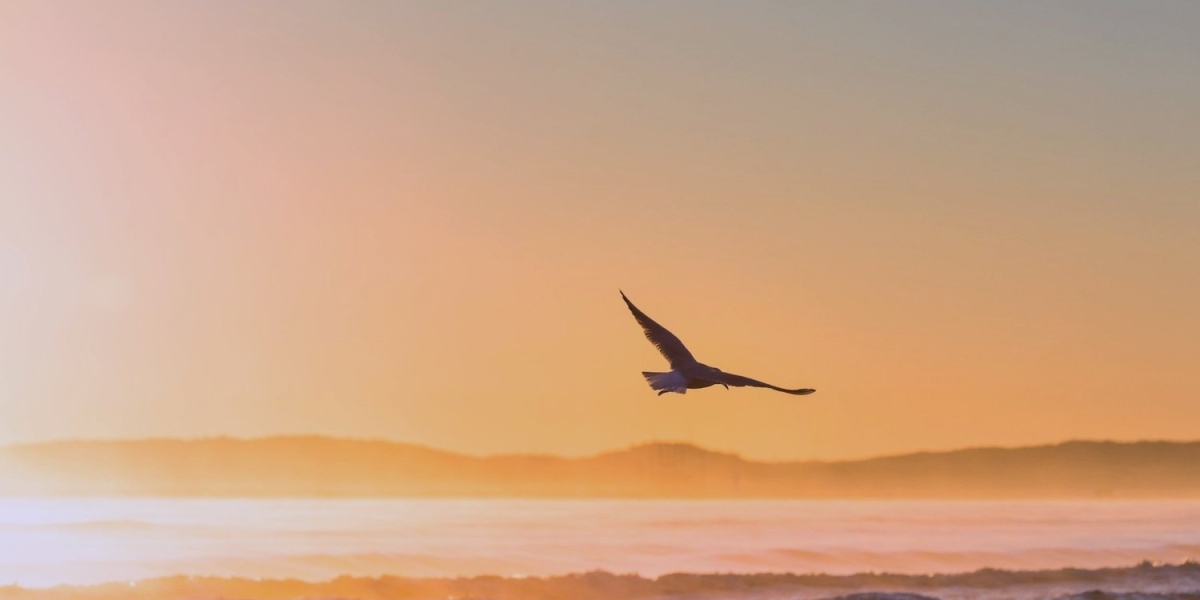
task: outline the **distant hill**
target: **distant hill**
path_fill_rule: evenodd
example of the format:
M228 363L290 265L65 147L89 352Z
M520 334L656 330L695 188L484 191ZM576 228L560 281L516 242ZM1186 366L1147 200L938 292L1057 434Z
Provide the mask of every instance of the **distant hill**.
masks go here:
M985 448L911 454L842 462L758 462L685 444L654 443L585 458L570 459L550 456L467 456L409 444L319 437L274 437L250 440L222 438L191 440L69 441L0 447L0 495L177 496L222 497L445 497L800 498L1007 498L1200 497L1200 442L1077 442L1022 448Z

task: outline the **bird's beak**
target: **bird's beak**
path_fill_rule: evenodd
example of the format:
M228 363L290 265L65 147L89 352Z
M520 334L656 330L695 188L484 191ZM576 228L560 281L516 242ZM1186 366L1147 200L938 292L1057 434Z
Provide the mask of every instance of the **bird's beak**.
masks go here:
M726 384L722 384L725 389L728 390L729 388L730 387Z

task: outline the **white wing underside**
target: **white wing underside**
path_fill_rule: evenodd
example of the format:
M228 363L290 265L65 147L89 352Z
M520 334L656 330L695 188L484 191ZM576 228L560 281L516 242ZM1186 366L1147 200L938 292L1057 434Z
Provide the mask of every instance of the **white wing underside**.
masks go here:
M688 378L682 374L676 371L666 372L667 373L645 372L642 373L647 382L652 389L661 392L673 392L684 394L687 392Z

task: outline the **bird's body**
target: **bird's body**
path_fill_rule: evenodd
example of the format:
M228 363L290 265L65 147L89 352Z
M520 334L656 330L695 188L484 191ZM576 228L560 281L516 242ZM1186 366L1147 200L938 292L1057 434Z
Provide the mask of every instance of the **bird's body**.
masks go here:
M660 394L672 391L685 394L687 389L700 389L719 384L715 381L709 381L701 377L712 372L705 370L712 368L697 362L695 365L682 367L668 372L642 372L643 376L654 390L659 390Z
M649 385L661 395L670 392L684 394L689 389L700 389L716 385L741 387L746 386L767 388L795 395L805 395L813 393L815 389L786 389L746 377L725 372L697 361L677 337L637 308L622 292L621 296L650 341L670 363L671 370L667 372L642 372L643 376Z

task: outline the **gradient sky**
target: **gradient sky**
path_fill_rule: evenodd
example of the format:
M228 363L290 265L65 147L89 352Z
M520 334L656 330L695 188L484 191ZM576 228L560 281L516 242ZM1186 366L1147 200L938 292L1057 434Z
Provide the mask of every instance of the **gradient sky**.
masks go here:
M545 452L580 455L654 439L683 440L763 458L838 458L927 449L1051 442L1072 438L1200 438L1200 8L1195 2L534 2L0 2L0 443L59 438L320 433L393 439L476 453ZM638 374L665 366L621 304L618 287L710 363L785 386L815 386L819 393L802 399L761 390L708 390L657 398Z

